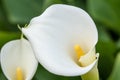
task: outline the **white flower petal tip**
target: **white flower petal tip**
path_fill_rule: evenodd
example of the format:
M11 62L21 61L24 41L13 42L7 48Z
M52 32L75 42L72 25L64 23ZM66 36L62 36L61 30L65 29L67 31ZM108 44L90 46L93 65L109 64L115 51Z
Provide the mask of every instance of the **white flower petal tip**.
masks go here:
M22 80L20 79L18 78L22 78L24 80L31 80L35 73L38 65L38 63L33 53L33 51L30 44L27 40L23 39L19 39L21 40L15 40L11 41L4 45L2 49L1 50L1 65L3 73L4 73L8 80Z
M96 27L93 21L89 15L83 10L79 8L73 6L58 4L54 5L53 5L46 9L44 13L40 16L33 18L27 28L22 28L22 31L26 37L27 37L31 44L34 50L36 57L41 64L49 71L55 74L67 76L73 76L85 74L87 72L94 66L97 61L98 60L93 61L93 63L88 66L84 67L81 67L77 64L76 59L76 54L74 50L74 45L78 44L81 48L85 54L89 53L95 46L98 40L98 35ZM93 54L95 55L95 51Z

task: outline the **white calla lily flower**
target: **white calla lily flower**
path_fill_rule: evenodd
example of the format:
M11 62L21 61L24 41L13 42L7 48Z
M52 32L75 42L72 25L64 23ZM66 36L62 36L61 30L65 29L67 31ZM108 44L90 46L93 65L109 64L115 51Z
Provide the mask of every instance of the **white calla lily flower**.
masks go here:
M17 40L15 40L11 41L4 45L2 49L1 50L1 65L3 72L7 78L9 80L31 80L35 73L38 65L38 62L35 57L32 49L30 43L26 40L22 38L23 39Z
M55 4L57 5L53 5L46 9L46 11L40 16L33 18L27 28L22 28L22 30L23 34L27 37L31 44L34 50L36 57L41 64L49 71L55 74L66 76L73 76L82 75L90 71L96 64L97 63L99 54L95 54L95 46L98 40L98 35L96 27L93 21L89 15L83 10L79 8L71 6L59 4Z

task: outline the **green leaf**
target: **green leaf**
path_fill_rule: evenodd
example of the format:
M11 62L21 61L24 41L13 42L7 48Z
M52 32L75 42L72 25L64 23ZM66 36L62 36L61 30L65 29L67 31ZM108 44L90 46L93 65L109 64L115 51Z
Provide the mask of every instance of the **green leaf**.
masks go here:
M103 80L107 80L106 79L109 75L111 72L112 66L113 68L114 58L114 54L116 50L116 46L114 42L112 40L107 32L104 27L99 26L98 28L99 36L99 40L96 47L97 48L97 52L101 53L100 54L98 67L99 67L100 76Z
M0 32L0 48L7 42L11 40L20 38L20 34L19 33L11 32Z
M113 70L111 74L108 79L109 80L120 80L120 52L119 52L116 58Z
M32 18L36 16L40 15L42 7L42 0L2 0L4 5L4 7L6 10L8 17L9 21L13 23L18 23L21 24L19 23L25 24L23 23L28 23L31 19Z
M113 31L118 32L119 36L120 34L120 25L119 27L120 23L120 9L119 11L120 4L120 0L87 0L88 2L88 9L92 16L97 20L108 26L109 28L115 30Z
M65 77L56 75L51 73L46 70L39 64L37 71L33 79L34 80L81 80L81 78L79 77Z

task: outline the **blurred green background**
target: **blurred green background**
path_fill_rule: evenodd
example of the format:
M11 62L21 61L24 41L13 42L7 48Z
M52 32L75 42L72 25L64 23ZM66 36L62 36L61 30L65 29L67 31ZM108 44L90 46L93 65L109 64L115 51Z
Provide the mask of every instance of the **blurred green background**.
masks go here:
M99 64L98 66L100 75L100 80L120 80L120 0L0 0L0 48L7 42L14 39L19 39L21 34L20 30L17 28L17 24L21 25L19 26L24 26L25 24L29 24L29 21L34 17L39 15L48 7L53 4L66 4L76 6L81 8L88 12L93 19L97 27L99 35L99 40L97 45L96 46L96 51L100 53ZM52 74L47 71L39 64L38 70L37 71L33 79L34 80L81 80L80 76L76 77L67 77L59 76ZM0 80L7 80L1 70L0 68Z

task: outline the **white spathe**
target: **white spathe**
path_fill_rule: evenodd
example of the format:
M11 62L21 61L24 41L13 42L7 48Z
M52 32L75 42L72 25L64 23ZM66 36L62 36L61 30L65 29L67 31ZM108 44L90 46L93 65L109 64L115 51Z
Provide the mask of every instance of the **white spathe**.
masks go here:
M85 67L82 67L78 65L78 61L76 57L76 54L74 50L74 45L78 44L83 50L85 54L85 56L87 59L86 55L89 55L94 54L95 56L95 51L94 49L98 39L98 35L96 27L93 21L89 15L83 10L79 8L67 5L57 4L55 5L53 5L46 9L44 13L40 16L33 18L27 28L22 28L22 30L23 34L27 37L31 44L34 50L36 57L41 64L49 71L55 74L67 76L73 76L82 75L86 73L92 69L97 62L98 58ZM96 55L97 58L100 55ZM82 56L82 57L84 61L84 56ZM82 61L81 58L80 61Z
M22 72L23 72L24 80L31 80L35 73L38 65L38 63L35 57L32 49L30 43L26 40L22 38L23 39L18 40L14 40L9 42L5 44L1 50L1 65L3 72L7 78L9 80L16 80L16 71L18 67L21 68Z

